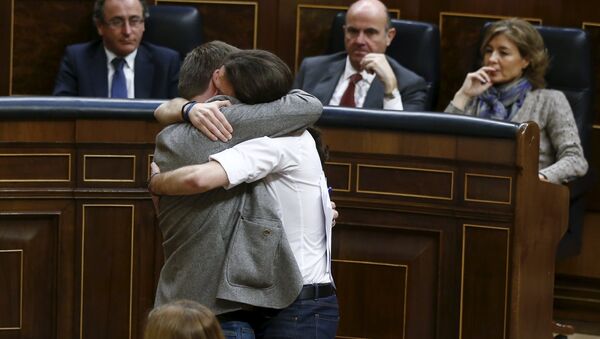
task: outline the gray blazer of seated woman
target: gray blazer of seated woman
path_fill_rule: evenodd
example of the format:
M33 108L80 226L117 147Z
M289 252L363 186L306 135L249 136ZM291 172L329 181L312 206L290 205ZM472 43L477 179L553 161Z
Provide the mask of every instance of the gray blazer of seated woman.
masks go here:
M451 113L458 113L507 121L518 122L534 121L540 126L539 179L562 184L583 175L588 171L588 164L584 156L577 128L570 105L562 92L543 88L545 84L544 76L549 62L542 37L534 27L524 20L513 18L496 22L489 26L485 32L481 50L483 57L483 67L472 73L468 73L463 84L445 111Z

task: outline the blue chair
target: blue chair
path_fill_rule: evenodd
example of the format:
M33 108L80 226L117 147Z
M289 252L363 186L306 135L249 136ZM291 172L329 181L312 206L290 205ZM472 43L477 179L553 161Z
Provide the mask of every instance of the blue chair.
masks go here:
M586 32L580 29L556 27L539 26L536 27L542 36L550 58L550 66L546 75L547 87L562 91L567 98L572 109L579 133L586 158L591 157L591 137L594 114L593 109L593 95L594 77L589 40ZM570 194L569 227L559 244L557 255L559 259L579 254L581 247L583 226L585 211L585 193L590 189L595 178L595 174L590 167L587 175L574 181L569 184Z
M203 43L202 19L200 14L195 7L187 6L163 5L156 5L154 6L149 6L149 17L145 23L145 31L142 40L158 45L167 47L179 52L183 60L187 53L199 45Z

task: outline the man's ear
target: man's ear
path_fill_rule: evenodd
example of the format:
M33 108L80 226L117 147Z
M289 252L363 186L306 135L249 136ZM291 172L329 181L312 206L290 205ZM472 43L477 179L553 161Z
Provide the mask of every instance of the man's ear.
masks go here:
M396 29L393 27L392 27L388 29L386 39L386 46L389 46L394 38L396 34Z
M94 23L97 30L98 35L102 37L103 35L103 28L102 24L99 20L95 19L94 18Z
M207 87L206 93L209 94L209 98L213 96L218 95L218 89L214 80L214 74L213 72L213 76L210 81Z
M220 70L218 67L213 73L211 78L211 82L209 84L209 88L212 87L212 91L213 89L216 94L221 94L220 91L220 80L219 76L220 74Z

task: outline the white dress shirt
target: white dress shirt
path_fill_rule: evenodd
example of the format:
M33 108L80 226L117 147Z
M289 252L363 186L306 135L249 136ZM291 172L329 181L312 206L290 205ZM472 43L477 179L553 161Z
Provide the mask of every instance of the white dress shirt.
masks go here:
M131 53L125 57L124 56L125 63L123 67L123 71L126 79L127 95L128 98L134 98L135 96L134 84L135 62L135 58L137 54L137 49ZM112 81L115 70L112 60L118 57L114 53L105 48L107 58L108 78L108 90L107 97L110 97L112 86Z
M356 83L355 96L355 101L356 107L363 108L367 93L376 75L375 73L371 74L364 70L359 72L350 64L349 57L347 57L344 71L338 82L331 99L328 105L338 106L347 87L351 76L356 73L360 73L362 77L362 79ZM392 93L395 97L390 99L384 97L383 102L383 109L390 110L403 110L403 106L401 96L397 88Z
M264 137L250 140L209 157L219 162L226 172L230 183L228 189L243 182L251 182L264 178L268 190L274 195L279 204L279 212L287 238L303 278L304 284L323 283L332 282L330 263L331 255L331 244L332 210L325 178L313 137L306 131L300 135L275 138Z

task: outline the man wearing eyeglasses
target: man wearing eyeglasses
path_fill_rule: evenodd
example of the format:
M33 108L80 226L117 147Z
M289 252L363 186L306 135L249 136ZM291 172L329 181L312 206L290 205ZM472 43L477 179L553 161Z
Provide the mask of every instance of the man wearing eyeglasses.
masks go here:
M398 110L421 111L425 109L426 85L424 79L384 54L396 34L395 30L391 25L386 6L378 0L360 0L353 3L347 11L344 32L345 52L313 57L304 59L295 79L294 88L302 89L316 96L325 105Z
M67 46L56 81L53 95L70 96L125 98L152 98L159 99L176 97L180 59L179 54L173 50L141 41L145 29L144 22L148 15L146 0L95 0L93 18L100 40Z

